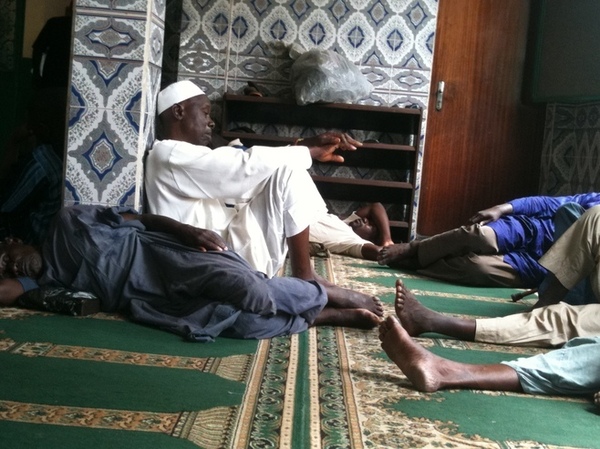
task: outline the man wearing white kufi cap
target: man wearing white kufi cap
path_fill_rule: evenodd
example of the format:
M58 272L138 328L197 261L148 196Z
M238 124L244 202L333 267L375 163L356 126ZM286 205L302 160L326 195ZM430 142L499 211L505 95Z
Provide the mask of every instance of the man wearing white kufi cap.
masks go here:
M233 146L211 147L214 123L210 117L211 106L208 97L190 80L173 83L161 91L158 97L157 110L165 139L156 141L147 158L146 177L146 190L151 213L167 216L188 224L217 232L230 248L242 255L254 268L265 273L270 277L275 275L282 266L289 246L293 275L302 279L315 279L316 275L310 265L308 237L310 224L326 213L326 207L307 170L313 160L343 162L343 157L332 153L337 149L352 150L361 144L345 134L331 132L305 139L303 144L277 148L256 146L243 151ZM377 299L339 288L340 296L360 295L366 306L380 315L380 305Z

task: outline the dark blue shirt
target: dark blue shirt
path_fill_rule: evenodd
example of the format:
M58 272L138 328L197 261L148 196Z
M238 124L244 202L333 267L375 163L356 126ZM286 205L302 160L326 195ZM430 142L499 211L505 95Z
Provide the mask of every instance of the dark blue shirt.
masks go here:
M560 197L542 196L526 197L513 200L509 202L513 208L513 214L503 216L498 220L487 225L495 230L500 254L504 254L504 261L518 272L524 285L530 287L538 287L548 271L537 262L554 242L555 225L553 220L558 208L567 203L577 203L586 210L593 206L600 204L600 193L586 193Z

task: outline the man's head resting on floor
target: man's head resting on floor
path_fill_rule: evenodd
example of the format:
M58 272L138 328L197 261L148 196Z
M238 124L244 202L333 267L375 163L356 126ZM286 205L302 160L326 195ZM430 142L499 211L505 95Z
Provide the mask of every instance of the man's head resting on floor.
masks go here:
M364 217L360 217L356 219L349 222L348 224L357 235L363 239L372 242L376 244L380 239L380 234L379 230L368 218Z
M161 138L183 141L196 145L209 146L212 139L212 130L215 124L210 116L211 108L210 101L202 89L189 80L184 80L169 85L159 93L157 103L157 113L159 117Z
M42 266L42 260L41 253L33 246L24 244L20 239L11 238L7 238L0 243L0 279L13 278L24 276L33 278L37 278L41 274Z

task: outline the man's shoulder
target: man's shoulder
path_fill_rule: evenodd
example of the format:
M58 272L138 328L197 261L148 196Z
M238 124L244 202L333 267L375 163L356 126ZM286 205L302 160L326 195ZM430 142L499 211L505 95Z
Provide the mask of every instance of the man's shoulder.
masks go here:
M204 157L211 155L214 151L208 147L192 144L188 142L174 140L161 140L154 143L152 149L148 152L147 162L150 170L162 170L169 166L173 167L178 166L188 167L200 163L200 161L204 161Z
M183 141L170 139L166 139L164 140L156 140L153 144L151 149L149 153L149 156L153 154L157 155L161 155L168 154L175 152L191 152L196 153L206 151L204 152L209 152L212 150L210 148L198 145Z
M169 140L156 140L149 151L147 157L147 164L152 167L153 161L159 161L160 167L166 161L168 161L169 156L173 151L176 146L177 141Z
M155 140L152 145L151 151L159 150L165 150L171 148L176 145L178 141L170 140L171 139L167 139L165 140Z

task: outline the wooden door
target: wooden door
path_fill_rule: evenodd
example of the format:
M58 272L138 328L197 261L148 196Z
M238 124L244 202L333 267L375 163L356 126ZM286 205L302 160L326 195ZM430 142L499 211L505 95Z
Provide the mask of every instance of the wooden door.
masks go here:
M429 104L417 227L418 234L428 236L462 225L477 211L514 198L537 194L544 114L544 108L525 104L522 100L527 55L530 2L521 0L440 0L432 75L432 92ZM444 81L445 85L441 111L436 111L436 89L438 81Z

